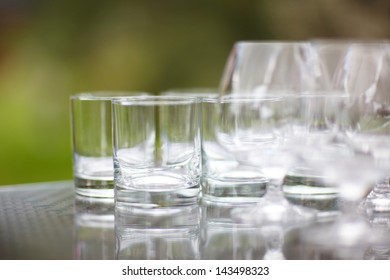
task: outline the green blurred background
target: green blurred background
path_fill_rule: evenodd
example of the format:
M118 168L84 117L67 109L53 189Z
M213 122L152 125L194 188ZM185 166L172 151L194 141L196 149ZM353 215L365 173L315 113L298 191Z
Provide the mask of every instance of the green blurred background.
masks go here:
M72 179L69 115L69 95L79 92L102 90L140 90L155 93L172 88L201 87L218 87L225 62L234 42L240 40L288 40L331 37L366 38L388 38L390 34L390 1L381 0L180 0L104 1L100 0L0 0L0 185L33 182Z

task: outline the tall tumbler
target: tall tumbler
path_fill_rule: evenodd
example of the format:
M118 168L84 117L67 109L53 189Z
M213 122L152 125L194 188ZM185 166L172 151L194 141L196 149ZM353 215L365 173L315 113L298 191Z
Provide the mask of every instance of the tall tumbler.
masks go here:
M111 112L111 100L114 98L119 98L124 96L147 95L147 93L137 92L95 92L93 93L84 93L71 96L71 119L72 137L73 159L73 172L76 194L81 195L95 197L114 197L113 185L113 176L112 139Z
M160 208L164 211L171 208L196 203L199 192L199 184L201 172L199 99L195 97L149 96L113 100L114 165L115 169L115 194L117 210L128 207Z

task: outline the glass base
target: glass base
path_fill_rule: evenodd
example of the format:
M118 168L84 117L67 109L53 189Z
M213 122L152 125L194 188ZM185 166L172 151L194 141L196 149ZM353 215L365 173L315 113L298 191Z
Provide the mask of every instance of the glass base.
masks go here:
M288 200L294 204L315 209L319 211L318 215L325 216L334 216L339 213L338 202L338 198L339 196L337 188L331 187L319 182L319 176L312 175L313 172L310 169L301 167L292 172L287 175L283 183L283 193Z
M374 188L361 203L360 208L365 210L368 214L378 213L387 212L385 213L390 213L390 187L387 182L385 183L378 183Z
M164 212L169 211L178 207L188 206L190 205L197 204L199 196L200 190L199 185L198 185L187 188L184 188L176 190L168 191L153 192L145 191L140 191L128 189L121 189L117 188L115 192L116 205L116 209L126 211L126 208L156 209L160 209Z
M267 179L257 179L249 181L249 180L242 181L238 180L234 181L218 180L210 178L203 178L202 181L202 198L211 202L220 203L234 204L247 203L258 202L265 193L267 183Z
M75 187L75 191L77 195L89 197L106 198L114 198L114 183L112 180L106 181L108 180L95 180L79 178L75 177L74 180Z

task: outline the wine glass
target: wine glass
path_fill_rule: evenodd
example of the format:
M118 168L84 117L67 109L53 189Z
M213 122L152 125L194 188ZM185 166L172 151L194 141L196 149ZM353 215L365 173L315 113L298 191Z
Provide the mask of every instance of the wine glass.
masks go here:
M240 94L222 97L218 100L203 100L203 102L219 102L217 108L219 116L215 125L215 131L219 144L236 158L242 165L246 165L259 170L268 180L265 195L259 199L255 205L242 208L237 207L232 210L232 217L236 222L260 226L269 248L264 258L269 259L283 259L282 247L284 230L289 226L311 222L315 217L316 211L291 204L284 196L282 189L283 180L287 172L297 161L297 156L289 148L289 137L295 133L294 126L300 114L300 100L297 96L285 95L260 96Z
M295 41L239 41L234 45L225 67L220 86L220 96L237 95L271 96L286 95L306 95L321 90L330 88L330 79L314 48L309 42ZM307 206L320 210L321 216L332 217L337 213L335 205L337 194L335 189L321 184L314 180L319 175L314 172L311 167L301 163L293 166L285 177L283 190L288 199L295 204Z
M326 224L316 227L305 233L305 239L310 243L320 246L329 247L338 252L340 258L354 258L361 255L375 238L373 231L357 210L357 205L373 187L376 181L386 177L390 169L390 131L387 127L388 121L382 112L382 108L376 106L371 102L354 94L347 96L339 102L324 103L323 108L325 126L327 127L325 133L310 129L297 140L294 148L302 155L302 159L323 175L322 179L327 184L333 185L339 190L341 215L335 222Z
M364 120L372 122L376 121L386 126L386 119L388 118L390 106L390 44L386 41L380 41L376 42L353 43L336 46L344 51L340 60L338 66L334 68L334 77L332 83L332 88L342 91L350 95L351 102L365 108L359 110L365 114ZM390 195L389 178L387 176L375 184L374 188L368 195L361 205L365 211L390 212ZM331 50L337 47L332 45L324 46L325 49ZM383 131L384 127L380 128L374 125L375 129ZM364 124L366 129L367 125L365 122Z
M318 88L323 88L322 83L328 84L327 76L325 77L317 56L312 47L308 42L293 41L240 41L235 43L227 61L220 85L220 95L239 94L268 94L272 91L275 93L300 93Z

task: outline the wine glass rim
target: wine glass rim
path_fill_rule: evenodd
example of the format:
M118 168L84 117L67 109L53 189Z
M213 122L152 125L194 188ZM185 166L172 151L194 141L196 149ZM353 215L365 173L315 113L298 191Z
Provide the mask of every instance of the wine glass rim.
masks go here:
M283 98L280 96L261 96L249 95L243 96L244 95L237 96L239 95L235 96L224 96L216 98L203 98L201 102L208 103L246 103L268 101L282 100Z
M217 88L175 88L160 92L160 96L166 96L193 97L202 98L200 99L207 98L214 98L219 96L219 92Z
M324 90L320 90L322 91L304 91L299 95L297 96L310 97L348 97L349 95L349 94L343 91L339 90L328 90L330 91Z
M240 103L254 102L269 101L293 100L302 99L339 99L346 100L349 96L347 93L335 91L336 92L328 91L322 91L314 93L308 92L303 92L300 94L282 94L276 95L270 94L254 95L247 94L249 95L229 95L223 96L216 98L203 98L201 102L210 103L231 103L235 102Z

